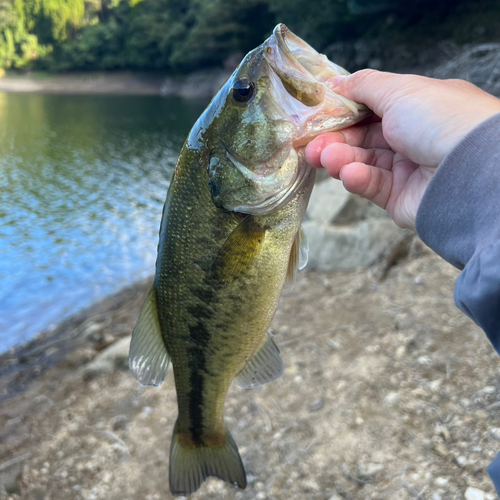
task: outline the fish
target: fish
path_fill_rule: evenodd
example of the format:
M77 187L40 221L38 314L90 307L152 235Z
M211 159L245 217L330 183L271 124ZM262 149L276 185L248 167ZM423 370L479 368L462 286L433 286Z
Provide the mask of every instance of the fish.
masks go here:
M294 281L296 272L306 264L308 248L301 226L314 183L315 171L305 160L305 144L321 133L340 130L354 124L371 114L366 107L335 93L330 78L349 73L330 61L280 23L265 42L248 53L193 126L182 149L172 177L163 209L154 282L142 308L130 344L129 367L141 384L158 386L164 380L172 363L177 397L178 417L174 426L169 463L169 481L171 494L186 496L196 491L207 477L214 476L242 489L246 487L246 474L236 443L224 423L223 413L226 394L234 378L242 388L255 387L278 379L284 372L284 365L270 328L285 281Z

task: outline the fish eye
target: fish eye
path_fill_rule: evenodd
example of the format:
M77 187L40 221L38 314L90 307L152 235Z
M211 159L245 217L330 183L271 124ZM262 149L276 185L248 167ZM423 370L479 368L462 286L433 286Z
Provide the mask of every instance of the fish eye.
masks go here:
M248 102L253 95L254 94L255 86L253 82L249 82L246 80L237 80L232 90L234 99L238 102Z

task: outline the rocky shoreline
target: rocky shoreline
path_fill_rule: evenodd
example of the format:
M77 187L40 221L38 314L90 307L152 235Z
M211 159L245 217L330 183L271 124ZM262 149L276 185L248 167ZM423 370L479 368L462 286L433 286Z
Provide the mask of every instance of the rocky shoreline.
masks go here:
M393 264L381 261L370 269L300 273L296 287L285 290L273 326L287 368L283 379L254 390L231 388L226 407L226 421L239 445L247 470L249 486L241 492L215 479L207 481L192 499L283 500L293 498L333 500L426 498L432 500L496 498L484 469L500 448L500 430L498 357L481 331L453 306L452 290L457 271L416 241L412 243L419 250ZM37 499L126 500L171 498L165 479L168 469L168 449L176 412L172 373L160 388L142 388L127 369L127 343L151 280L144 280L62 324L56 331L0 358L0 500Z
M500 449L500 377L498 357L479 328L458 311L453 304L453 285L458 272L430 251L412 234L402 232L379 210L345 192L339 183L324 181L317 185L304 225L311 247L310 264L293 289L285 289L273 326L287 369L281 380L250 391L232 387L227 400L226 421L238 443L248 474L248 489L240 492L215 479L207 481L192 499L284 500L302 498L317 500L350 500L365 499L492 500L497 497L484 469ZM25 345L0 355L0 500L38 499L123 500L171 498L166 481L169 443L176 412L172 372L161 388L143 388L133 377L126 366L130 336L151 282L152 278L141 281L79 313ZM226 76L200 72L182 79L148 78L132 74L96 75L65 75L43 79L8 76L0 79L0 91L164 95L210 97ZM500 48L492 45L484 53L495 62ZM477 77L485 78L484 64Z

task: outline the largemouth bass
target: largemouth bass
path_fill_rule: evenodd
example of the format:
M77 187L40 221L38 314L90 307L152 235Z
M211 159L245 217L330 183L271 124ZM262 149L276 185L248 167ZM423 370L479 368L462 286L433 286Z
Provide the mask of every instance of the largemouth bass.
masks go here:
M269 39L247 55L195 124L181 152L166 199L162 219L154 283L143 307L131 341L130 368L142 384L159 385L167 375L169 364L173 364L178 403L178 418L175 425L170 453L169 487L174 495L187 495L195 491L208 476L215 476L241 488L246 486L245 471L236 445L223 421L223 411L226 394L234 378L243 387L252 387L275 380L283 374L284 366L269 328L286 278L293 279L296 269L304 266L307 258L307 245L301 233L301 226L313 185L315 172L305 161L304 145L320 133L342 129L362 119L370 113L366 108L334 93L327 79L348 72L329 61L280 23Z

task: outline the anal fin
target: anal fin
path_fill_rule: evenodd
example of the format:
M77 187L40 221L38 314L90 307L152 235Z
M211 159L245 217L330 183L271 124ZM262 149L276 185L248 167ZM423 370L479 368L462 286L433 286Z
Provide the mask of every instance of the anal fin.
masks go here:
M239 386L243 388L250 388L262 385L280 378L284 372L284 365L280 355L279 349L273 339L273 333L269 331L268 336L263 345L257 351L237 377L236 379Z
M166 377L169 368L170 360L163 338L158 315L155 286L153 285L141 310L137 324L133 332L130 348L129 357L129 367L136 378L144 385L160 385Z

